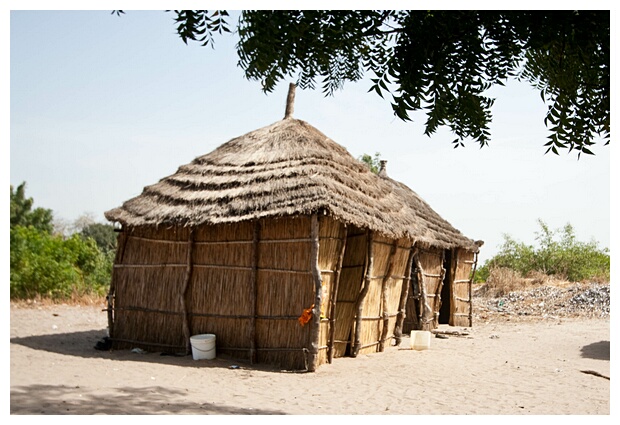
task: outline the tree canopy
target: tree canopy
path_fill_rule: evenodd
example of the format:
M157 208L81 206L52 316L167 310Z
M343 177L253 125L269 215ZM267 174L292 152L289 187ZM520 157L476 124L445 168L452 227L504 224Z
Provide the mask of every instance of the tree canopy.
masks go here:
M87 294L103 295L109 284L113 262L115 241L111 239L114 234L112 226L90 223L82 229L80 234L75 233L66 237L58 233L53 233L53 210L42 208L32 208L34 202L32 198L27 198L25 192L27 183L23 182L15 188L11 184L10 191L10 298L47 297L57 299L66 299Z
M368 74L371 80L370 91L388 99L395 115L405 121L411 120L411 112L426 111L425 134L431 136L439 127L446 126L455 134L454 146L463 146L466 140L472 140L485 147L491 139L489 127L494 99L488 96L488 89L512 78L527 82L537 89L548 108L544 121L550 131L545 151L557 154L563 149L593 155L592 147L599 140L608 145L610 138L610 11L486 11L360 10L330 11L310 10L262 11L242 11L236 24L238 63L248 79L260 81L265 92L271 92L283 79L293 79L302 89L320 86L325 95L331 95L348 81L358 81ZM177 34L186 43L192 41L213 47L215 35L232 31L227 11L181 10L173 11Z
M26 184L24 181L16 189L10 184L10 227L19 226L27 227L31 226L40 231L51 233L53 228L52 223L53 216L51 209L38 208L32 209L33 203L33 198L27 198L25 194Z

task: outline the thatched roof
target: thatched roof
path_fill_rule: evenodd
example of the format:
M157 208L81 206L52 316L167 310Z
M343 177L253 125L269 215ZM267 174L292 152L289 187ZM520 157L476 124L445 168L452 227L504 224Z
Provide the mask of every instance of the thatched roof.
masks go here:
M416 194L404 185L391 179L374 174L343 147L306 122L291 117L292 107L283 120L228 141L210 153L180 167L177 172L144 189L142 194L127 201L121 206L105 213L106 219L130 226L155 225L197 226L207 224L233 223L248 220L324 212L346 223L376 231L388 237L404 237L446 248L458 246L476 249L475 244L444 220Z

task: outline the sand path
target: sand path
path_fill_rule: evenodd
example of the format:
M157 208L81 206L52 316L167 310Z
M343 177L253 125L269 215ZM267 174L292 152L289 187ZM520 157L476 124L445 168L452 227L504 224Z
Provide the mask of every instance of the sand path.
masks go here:
M446 339L432 338L430 350L416 351L408 349L409 340L405 339L402 348L390 347L384 352L352 358L335 359L333 364L321 366L316 373L289 373L222 358L194 361L191 356L174 357L124 351L110 352L94 350L93 346L105 335L107 315L97 306L67 306L20 307L12 304L10 314L10 414L177 414L376 415L463 414L488 415L552 414L610 415L610 380L595 374L610 377L610 319L549 319L534 321L493 321L477 323L468 331L469 336L451 336Z

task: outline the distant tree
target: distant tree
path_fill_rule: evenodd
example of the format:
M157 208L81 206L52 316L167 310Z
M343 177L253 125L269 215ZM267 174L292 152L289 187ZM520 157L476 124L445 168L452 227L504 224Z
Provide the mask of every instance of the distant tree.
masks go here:
M64 237L68 237L74 232L72 231L73 225L67 219L58 216L54 216L52 224L53 228L53 234Z
M83 229L97 222L94 214L90 212L87 212L82 214L73 221L72 226L72 233L81 233Z
M92 223L85 226L80 233L84 238L89 238L93 239L101 251L105 253L115 252L117 240L117 236L112 225L100 223Z
M38 208L32 209L34 199L25 197L26 182L22 182L14 191L13 185L10 185L10 224L11 228L18 225L23 227L32 226L36 229L48 233L53 232L53 224L52 226L53 215L51 209Z
M380 164L381 158L380 160L381 154L377 151L374 156L374 157L368 154L364 154L360 157L358 159L362 162L366 164L373 173L378 174L380 170Z
M519 10L497 11L453 10L287 10L273 11L255 10L241 12L235 33L239 35L237 49L240 65L247 79L260 81L265 92L271 92L281 80L291 78L302 88L314 88L319 80L325 95L331 95L348 81L357 81L370 72L372 83L370 90L382 97L391 94L391 107L398 118L408 121L412 112L425 110L427 116L425 134L431 136L439 127L448 126L456 137L453 142L456 148L469 138L484 146L490 141L491 108L495 99L488 97L487 90L512 78L525 81L540 91L542 100L549 105L544 122L550 129L546 152L558 153L562 149L590 154L597 138L610 142L610 10ZM184 42L194 41L213 48L215 35L231 31L227 11L173 10L177 33ZM118 15L124 11L112 11Z

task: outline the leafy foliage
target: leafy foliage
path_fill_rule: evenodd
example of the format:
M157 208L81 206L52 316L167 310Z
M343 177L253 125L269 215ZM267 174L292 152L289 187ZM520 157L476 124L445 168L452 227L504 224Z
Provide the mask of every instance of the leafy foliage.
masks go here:
M33 199L25 196L26 183L22 182L15 190L11 184L10 189L10 223L11 227L19 225L22 226L32 226L37 229L44 232L51 233L53 228L52 223L52 210L41 208L32 209Z
M33 227L14 226L10 231L10 292L11 298L23 298L46 297L54 299L66 299L75 295L92 294L102 294L109 283L111 267L111 256L102 253L92 239L85 240L76 234L67 239L38 230Z
M568 223L562 229L552 230L541 220L539 220L540 231L536 232L536 239L538 246L527 245L512 238L508 235L504 235L504 242L501 246L498 254L486 262L476 273L476 282L485 282L493 268L505 268L513 270L523 278L534 272L538 272L563 278L576 282L588 280L597 280L609 282L610 276L610 258L608 248L600 249L596 240L587 243L576 240L573 227Z
M53 218L51 210L39 208L32 210L33 199L25 197L25 182L14 191L11 185L10 264L10 298L24 298L45 297L55 299L65 299L86 294L102 295L110 282L114 251L110 244L108 229L103 225L90 225L82 230L81 234L76 233L66 238L59 234L52 234L52 222ZM104 249L99 248L95 238L100 240Z
M491 108L494 100L485 94L490 87L504 84L510 77L525 81L540 91L541 97L549 106L544 122L551 129L546 151L558 154L560 149L591 155L595 139L601 137L608 145L610 138L610 12L605 10L496 11L446 10L434 11L314 10L242 11L237 27L239 63L248 79L260 81L265 92L271 92L281 80L293 77L301 88L315 88L319 83L325 95L331 95L348 81L358 81L368 72L372 78L370 90L383 97L391 96L390 102L395 115L405 121L411 120L411 112L426 110L425 135L432 135L439 127L448 126L456 136L454 147L462 146L469 138L484 146L490 141ZM176 11L177 33L186 44L190 39L212 47L215 33L230 32L226 11Z
M374 156L374 157L368 154L364 154L360 157L358 158L359 160L367 165L373 173L378 174L380 170L381 153L377 152L376 152Z
M174 13L176 14L175 21L178 25L176 31L186 45L189 40L200 42L204 46L213 46L214 41L213 36L213 31L221 34L224 32L230 32L226 19L229 15L226 10L210 12L206 11L195 11L175 10Z
M111 224L91 223L83 228L80 233L85 239L91 238L102 252L107 254L115 251L117 244L117 236Z

